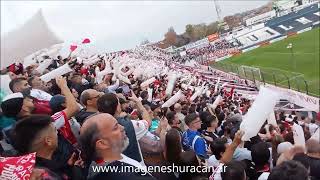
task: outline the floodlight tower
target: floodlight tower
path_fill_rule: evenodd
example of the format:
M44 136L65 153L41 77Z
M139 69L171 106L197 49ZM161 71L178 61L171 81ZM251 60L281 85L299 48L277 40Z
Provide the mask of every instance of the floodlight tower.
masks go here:
M213 0L214 2L215 7L218 21L218 31L219 35L223 30L222 30L225 24L223 21L223 19L221 13L222 12L218 1L220 0Z
M213 0L214 2L215 7L218 19L219 23L220 22L222 21L221 16L221 9L218 3L218 0Z

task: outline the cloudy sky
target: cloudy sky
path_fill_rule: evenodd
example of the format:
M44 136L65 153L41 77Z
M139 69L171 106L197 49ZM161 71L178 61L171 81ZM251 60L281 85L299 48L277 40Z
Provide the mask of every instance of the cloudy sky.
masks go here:
M217 17L213 1L119 1L115 2L111 1L17 1L1 1L1 36L5 35L5 33L20 26L36 13L41 8L46 19L50 27L62 40L69 41L76 41L87 37L91 39L93 43L104 47L108 50L115 50L131 48L138 44L144 39L148 39L153 42L161 40L168 27L173 26L177 33L182 33L185 29L186 24L208 23L217 20ZM267 3L267 0L239 0L235 1L227 0L221 1L219 3L223 16L229 15L258 7Z

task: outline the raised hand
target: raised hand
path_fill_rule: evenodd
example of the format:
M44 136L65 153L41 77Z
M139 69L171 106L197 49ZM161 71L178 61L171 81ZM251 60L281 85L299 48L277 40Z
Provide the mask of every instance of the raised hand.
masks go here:
M234 138L233 141L234 144L238 145L242 142L241 139L244 134L244 132L240 130L239 129L236 133Z
M140 100L131 89L131 97L129 97L127 98L135 102L140 102Z
M65 78L61 76L57 77L56 76L56 80L55 78L57 86L61 89L65 87L67 87L67 83Z

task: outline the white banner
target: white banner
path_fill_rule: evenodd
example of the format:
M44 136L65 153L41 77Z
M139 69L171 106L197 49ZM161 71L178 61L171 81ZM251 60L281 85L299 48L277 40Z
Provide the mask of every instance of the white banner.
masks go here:
M280 37L279 37L269 41L270 43L274 43L275 42L280 41L287 38L287 36L282 36Z
M320 22L320 21L317 21L313 23L313 26L318 25Z
M243 48L242 53L250 51L255 49L259 47L260 47L260 45L256 45L254 46L253 46L249 48L244 49Z
M312 27L307 27L309 28L306 28L297 32L297 34L298 34L312 30Z
M313 97L306 94L295 91L294 90L277 87L269 84L266 84L265 87L277 92L280 94L281 98L285 99L297 105L305 108L311 111L319 112L319 98Z
M73 71L69 66L68 64L64 64L64 65L59 67L59 68L53 70L41 76L40 75L40 79L44 81L44 82L48 82L52 79L54 79L59 76L61 76L72 71Z
M216 62L229 58L233 56L232 55L228 55L220 58L215 59L215 63Z
M275 118L275 114L274 111L270 113L268 119L267 120L268 124L272 124L274 126L278 126Z

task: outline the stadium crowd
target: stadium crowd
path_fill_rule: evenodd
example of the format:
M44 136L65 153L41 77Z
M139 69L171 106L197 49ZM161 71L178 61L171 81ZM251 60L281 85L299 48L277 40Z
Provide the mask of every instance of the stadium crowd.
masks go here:
M238 48L224 39L219 39L214 42L203 47L198 48L194 48L186 51L186 57L183 59L188 59L190 60L195 59L199 57L203 57L201 58L206 61L208 60L212 60L226 56L230 54L233 54L239 52Z
M214 42L207 44L203 44L190 49L186 50L186 54L184 55L179 54L179 52L175 52L169 53L163 50L153 46L146 47L143 49L152 49L152 50L157 52L161 52L161 55L157 57L163 60L170 60L170 62L186 63L186 62L194 60L198 61L200 63L204 64L210 60L210 61L232 54L238 53L239 51L238 46L231 43L230 43L224 39L219 39ZM168 57L164 57L165 54Z
M203 80L199 76L171 78L169 71L192 73L194 72L172 66L172 55L151 47L141 47L131 51L124 52L121 54L143 62L152 61L158 62L168 70L164 73L157 73L150 82L144 75L156 69L144 70L139 76L133 72L129 65L124 66L117 72L113 63L117 59L117 55L99 56L97 61L89 65L74 58L56 58L41 72L37 72L38 64L25 68L21 65L14 64L9 68L2 70L2 74L7 74L10 78L9 88L12 92L2 96L0 126L1 134L0 159L0 179L17 179L28 174L28 179L91 179L95 180L102 179L122 180L127 179L137 180L146 179L191 180L195 179L226 180L264 180L293 180L320 179L320 165L319 120L300 116L293 111L288 114L276 112L276 125L264 123L259 133L248 141L241 140L245 132L240 130L240 125L253 101L244 97L233 88L227 88L217 81ZM209 171L203 172L182 171L178 172L148 172L145 167L174 165L181 167L212 167ZM294 134L292 127L295 123L302 126L306 142L304 146L295 145ZM56 76L46 83L41 76L65 65L73 70L60 76ZM93 167L132 167L141 171L111 172L96 172ZM17 161L15 165L21 169L10 171L6 164L18 157L26 157ZM101 76L98 74L108 68L112 69ZM223 75L217 71L214 76ZM32 164L27 167L18 164ZM212 47L200 51L210 51ZM128 77L124 78L118 74L124 74ZM198 56L197 52L191 55ZM110 68L107 62L110 61Z

